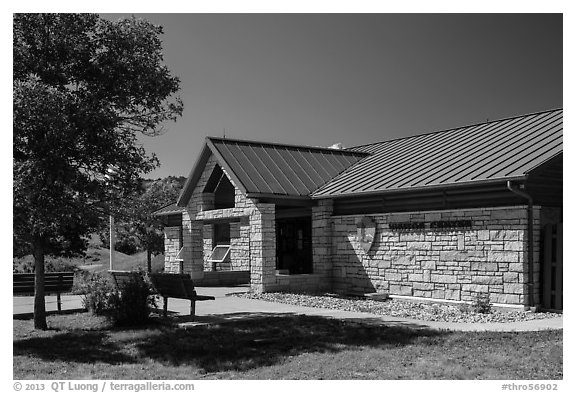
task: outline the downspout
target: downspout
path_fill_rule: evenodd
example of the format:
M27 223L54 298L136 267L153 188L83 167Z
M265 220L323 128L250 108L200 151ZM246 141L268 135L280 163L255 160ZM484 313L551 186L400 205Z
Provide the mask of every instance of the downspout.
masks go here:
M529 296L528 300L530 309L533 309L535 307L534 300L534 278L533 280L534 272L534 236L533 213L533 200L531 196L525 192L513 187L511 181L507 181L507 186L508 190L521 197L526 199L528 202L527 210L528 220L528 270L529 279L528 282Z

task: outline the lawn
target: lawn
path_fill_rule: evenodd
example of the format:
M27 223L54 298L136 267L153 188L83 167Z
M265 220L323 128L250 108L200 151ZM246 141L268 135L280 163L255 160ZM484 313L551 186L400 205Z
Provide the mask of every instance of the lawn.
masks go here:
M140 329L113 329L105 320L86 313L49 316L49 331L34 331L32 320L14 320L14 379L304 379L537 379L541 380L562 379L562 331L499 333L444 332L406 327L388 327L354 321L346 321L314 316L257 314L250 317L196 326L181 327L157 322Z

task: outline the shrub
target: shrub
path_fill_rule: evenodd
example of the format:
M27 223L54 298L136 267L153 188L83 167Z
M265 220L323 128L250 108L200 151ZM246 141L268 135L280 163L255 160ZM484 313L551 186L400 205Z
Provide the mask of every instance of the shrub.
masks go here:
M490 302L490 297L489 293L480 293L478 294L477 294L472 303L472 310L477 313L485 314L489 314L491 312L491 308L492 304Z
M111 313L115 306L116 302L115 298L118 296L117 290L108 277L103 274L87 272L80 272L76 278L73 290L76 293L81 295L83 307L89 311L97 315L102 315L111 316Z
M462 313L469 313L470 311L470 305L466 303L459 303L457 307L458 307L458 310Z
M152 290L152 286L147 276L140 271L139 275L132 276L124 286L121 291L116 293L112 298L112 316L116 325L137 325L146 323L150 315L151 309L157 305L157 299Z
M152 292L152 287L147 277L141 273L135 275L127 281L120 292L115 286L107 272L106 274L84 272L78 276L75 286L75 292L82 295L83 306L89 311L97 315L103 315L111 319L115 325L139 325L147 322L151 311L151 307L156 307L156 297Z

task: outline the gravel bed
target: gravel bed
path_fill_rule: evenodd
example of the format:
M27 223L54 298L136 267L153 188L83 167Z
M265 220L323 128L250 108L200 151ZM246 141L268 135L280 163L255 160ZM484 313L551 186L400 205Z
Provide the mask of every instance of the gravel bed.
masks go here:
M284 293L266 293L260 294L252 293L234 294L240 297L294 305L354 312L361 312L398 317L430 321L455 322L476 322L485 323L492 322L503 323L560 317L562 314L540 312L536 313L523 311L499 311L493 310L488 314L482 314L464 310L462 306L438 303L422 303L390 299L386 301L376 301L362 298L350 297L343 297L332 294L317 295Z

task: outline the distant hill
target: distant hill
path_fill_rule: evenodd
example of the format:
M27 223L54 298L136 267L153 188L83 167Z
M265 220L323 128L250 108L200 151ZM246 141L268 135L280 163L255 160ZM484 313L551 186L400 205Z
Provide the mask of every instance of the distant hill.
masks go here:
M78 269L94 272L101 272L109 270L109 249L104 247L95 247L91 245L87 250L85 256L73 257L69 258L46 256L46 272L55 271L68 271ZM147 265L145 251L130 255L115 251L115 262L113 268L115 270L129 271L141 269L146 271ZM24 273L33 272L34 261L32 255L28 255L23 258L13 258L13 273ZM164 254L152 258L152 272L160 272L164 266Z
M154 184L164 184L164 187L177 189L179 191L182 189L186 181L186 177L182 176L167 176L169 177L154 179L144 179L142 183L143 187L145 190L149 188Z

